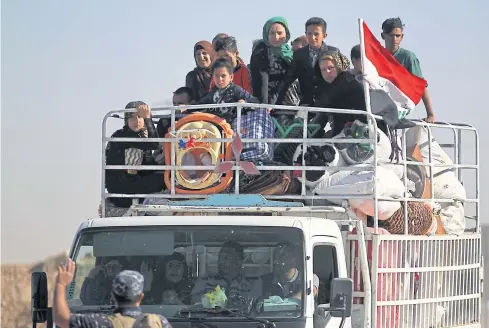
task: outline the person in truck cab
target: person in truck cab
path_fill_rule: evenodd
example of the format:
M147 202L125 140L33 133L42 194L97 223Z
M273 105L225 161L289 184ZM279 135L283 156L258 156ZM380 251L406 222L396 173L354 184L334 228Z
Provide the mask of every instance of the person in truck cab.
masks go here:
M423 78L423 76L419 60L413 52L403 48L400 45L403 39L403 35L404 25L399 17L394 18L389 18L382 23L382 31L381 36L385 43L385 47L397 60L405 68L412 74L421 78ZM435 119L430 95L426 86L422 97L426 110L427 117L424 120L429 123L435 122Z
M252 93L251 84L251 78L250 73L246 65L245 65L239 61L239 53L236 40L234 37L229 36L220 38L215 41L214 48L217 54L217 57L226 59L231 62L234 68L233 78L233 82L237 85L241 87L251 94ZM216 85L213 79L211 83L211 88Z
M112 305L114 301L111 292L111 287L113 279L124 269L130 269L134 268L126 257L111 257L107 259L103 259L103 263L100 265L96 265L89 273L83 282L80 293L80 298L84 305ZM149 291L153 280L152 270L151 269L147 262L142 262L138 268L145 278L145 291Z
M119 273L113 278L111 293L116 304L116 308L112 314L93 313L75 314L71 313L67 304L66 293L67 288L74 279L75 269L75 263L70 258L66 265L59 266L54 295L54 299L53 303L54 309L54 321L58 327L65 328L102 328L131 327L170 328L171 326L166 318L158 314L143 314L139 306L144 296L144 276L138 272L125 270Z
M228 299L228 306L238 306L239 309L241 305L232 305L233 302L240 301L240 297L247 298L254 300L261 296L261 284L260 280L245 278L243 275L242 270L244 255L244 249L238 242L231 240L227 240L221 247L218 256L218 275L214 277L210 277L206 279L200 277L196 282L191 294L193 303L200 302L203 295L213 290L218 286L223 288Z
M275 247L274 254L273 272L265 275L263 278L263 289L265 293L265 296L278 296L285 298L301 300L302 296L302 282L303 273L299 273L298 264L301 260L295 247L289 244L280 244Z
M111 296L110 289L112 282L116 275L122 271L123 266L118 259L110 259L106 264L96 265L89 273L83 282L80 294L80 298L84 305L109 305L111 301Z
M188 266L184 255L178 252L174 252L173 255L165 256L157 268L153 285L151 290L152 298L152 304L177 305L188 305L190 302L190 293L193 286L192 282L188 278Z

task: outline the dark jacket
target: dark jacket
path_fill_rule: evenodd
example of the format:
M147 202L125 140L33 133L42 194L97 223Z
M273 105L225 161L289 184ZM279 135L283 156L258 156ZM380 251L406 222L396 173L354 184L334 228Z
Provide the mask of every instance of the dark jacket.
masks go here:
M231 103L235 103L242 99L248 103L259 103L259 100L255 97L254 97L241 87L231 82L229 86L222 90L218 89L217 87L213 87L211 91L203 98L199 102L199 104L210 104ZM231 107L219 107L217 108L211 108L204 110L198 110L186 111L191 112L200 111L213 114L225 119L230 124L237 116L236 110ZM246 109L242 109L242 114L247 113Z
M279 91L276 104L283 104L285 94L292 83L298 78L301 92L301 98L300 105L306 104L309 105L313 104L314 88L322 79L320 75L318 77L317 73L312 64L310 56L310 49L308 45L299 49L294 52L293 57L292 66L284 80L279 87ZM337 47L329 46L323 43L318 55L316 62L316 65L321 56L328 51L339 51Z
M366 110L365 99L363 87L359 81L354 76L347 72L341 72L332 83L328 83L323 80L318 85L315 91L314 96L315 100L313 104L314 107L329 108L351 110ZM366 115L340 114L332 114L333 118L333 137L341 132L345 123L358 119L363 122L366 122ZM320 123L324 127L328 121L328 115L324 114L318 114L313 120L314 123Z
M125 165L126 161L126 150L131 148L138 149L143 151L143 156L142 165L154 165L155 161L152 155L152 151L159 148L159 142L137 142L137 139L146 138L139 132L135 132L125 126L117 131L111 136L115 138L134 138L135 142L109 142L106 149L106 165ZM126 193L130 194L141 193L152 193L157 192L161 189L163 182L159 182L153 186L141 182L141 178L153 174L153 171L141 170L136 172L130 173L126 170L106 170L106 177L105 181L106 187L109 193ZM146 119L144 120L148 133L148 138L157 138L158 136L152 119ZM121 207L128 207L132 203L130 199L114 198L110 198L115 205Z
M192 89L195 101L199 101L202 98L207 94L210 88L211 80L211 76L210 72L205 69L199 68L201 67L196 67L186 75L185 86Z
M252 92L252 88L250 71L248 67L243 63L238 60L236 67L234 68L233 79L233 83L241 87L251 94ZM213 79L211 79L210 86L210 91L215 85Z
M282 298L291 298L298 293L302 291L302 278L301 274L297 272L297 276L293 281L289 282L278 282L278 281L274 273L269 273L262 276L263 288L262 288L265 296L279 296Z
M260 42L255 48L252 53L250 63L252 82L253 96L259 99L260 103L267 104L275 104L279 93L279 88L289 72L292 68L292 64L281 58L277 58L277 62L274 68L270 67L269 48L264 42ZM292 88L288 87L286 91L290 89L293 94L291 98L298 98L297 91L294 84ZM291 105L297 105L297 102L292 102L288 99L284 104Z

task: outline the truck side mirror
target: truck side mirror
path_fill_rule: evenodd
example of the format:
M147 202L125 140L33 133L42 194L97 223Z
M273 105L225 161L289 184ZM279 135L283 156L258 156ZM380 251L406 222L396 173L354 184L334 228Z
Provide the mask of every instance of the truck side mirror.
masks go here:
M324 304L318 305L322 312L328 311L332 317L339 317L344 319L351 316L352 307L353 301L353 280L348 278L334 278L331 282L330 304Z
M348 278L334 278L331 283L330 305L331 309L331 317L350 317L352 308L353 300L353 280Z
M33 272L31 278L31 296L32 318L32 322L34 326L38 323L43 323L47 321L48 309L48 295L47 276L45 272Z

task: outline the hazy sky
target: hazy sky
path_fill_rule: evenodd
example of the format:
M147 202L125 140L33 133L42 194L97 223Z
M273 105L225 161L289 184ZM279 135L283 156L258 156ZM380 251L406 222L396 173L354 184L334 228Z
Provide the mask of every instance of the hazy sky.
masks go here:
M349 55L350 47L359 42L357 18L362 17L379 38L381 23L388 17L401 16L406 26L403 46L418 54L432 96L436 118L445 120L471 123L480 129L481 151L488 146L487 112L489 107L485 101L487 93L488 61L489 1L481 0L454 1L376 1L354 0L335 2L319 0L269 2L261 0L235 1L125 1L121 0L41 1L10 0L1 2L1 107L2 111L1 178L1 231L2 262L31 262L69 248L75 231L82 220L96 215L100 199L101 137L101 120L107 110L121 108L130 100L141 100L153 104L169 99L173 91L184 84L186 73L194 67L192 52L194 43L203 39L211 40L219 31L236 36L242 57L249 63L252 40L260 38L264 22L272 16L281 15L288 19L293 38L303 33L305 21L312 16L322 16L328 23L328 42ZM488 169L486 152L481 152L482 168ZM414 116L425 116L424 107L419 105ZM481 178L482 186L489 180L489 176L483 172ZM468 143L463 147L470 150L474 144Z

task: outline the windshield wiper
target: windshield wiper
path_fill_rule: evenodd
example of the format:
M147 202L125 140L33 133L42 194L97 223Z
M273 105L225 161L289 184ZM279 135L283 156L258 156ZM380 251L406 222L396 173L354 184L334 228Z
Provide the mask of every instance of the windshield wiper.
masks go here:
M201 325L202 327L213 328L217 328L217 326L212 325L205 322L205 321L209 320L208 319L200 317L192 317L192 311L189 309L182 309L178 311L178 315L182 318L182 320ZM197 312L200 312L200 309L198 309Z
M113 305L107 305L95 306L89 308L77 310L75 306L74 308L76 311L76 313L109 313L115 310L117 306Z
M216 307L212 309L204 308L193 310L187 309L183 309L179 311L179 316L185 317L185 312L190 319L191 313L203 313L210 314L227 315L231 315L237 317L242 317L254 321L261 323L265 328L274 328L276 327L275 323L268 320L247 315L241 312L236 309L231 309L219 307Z

